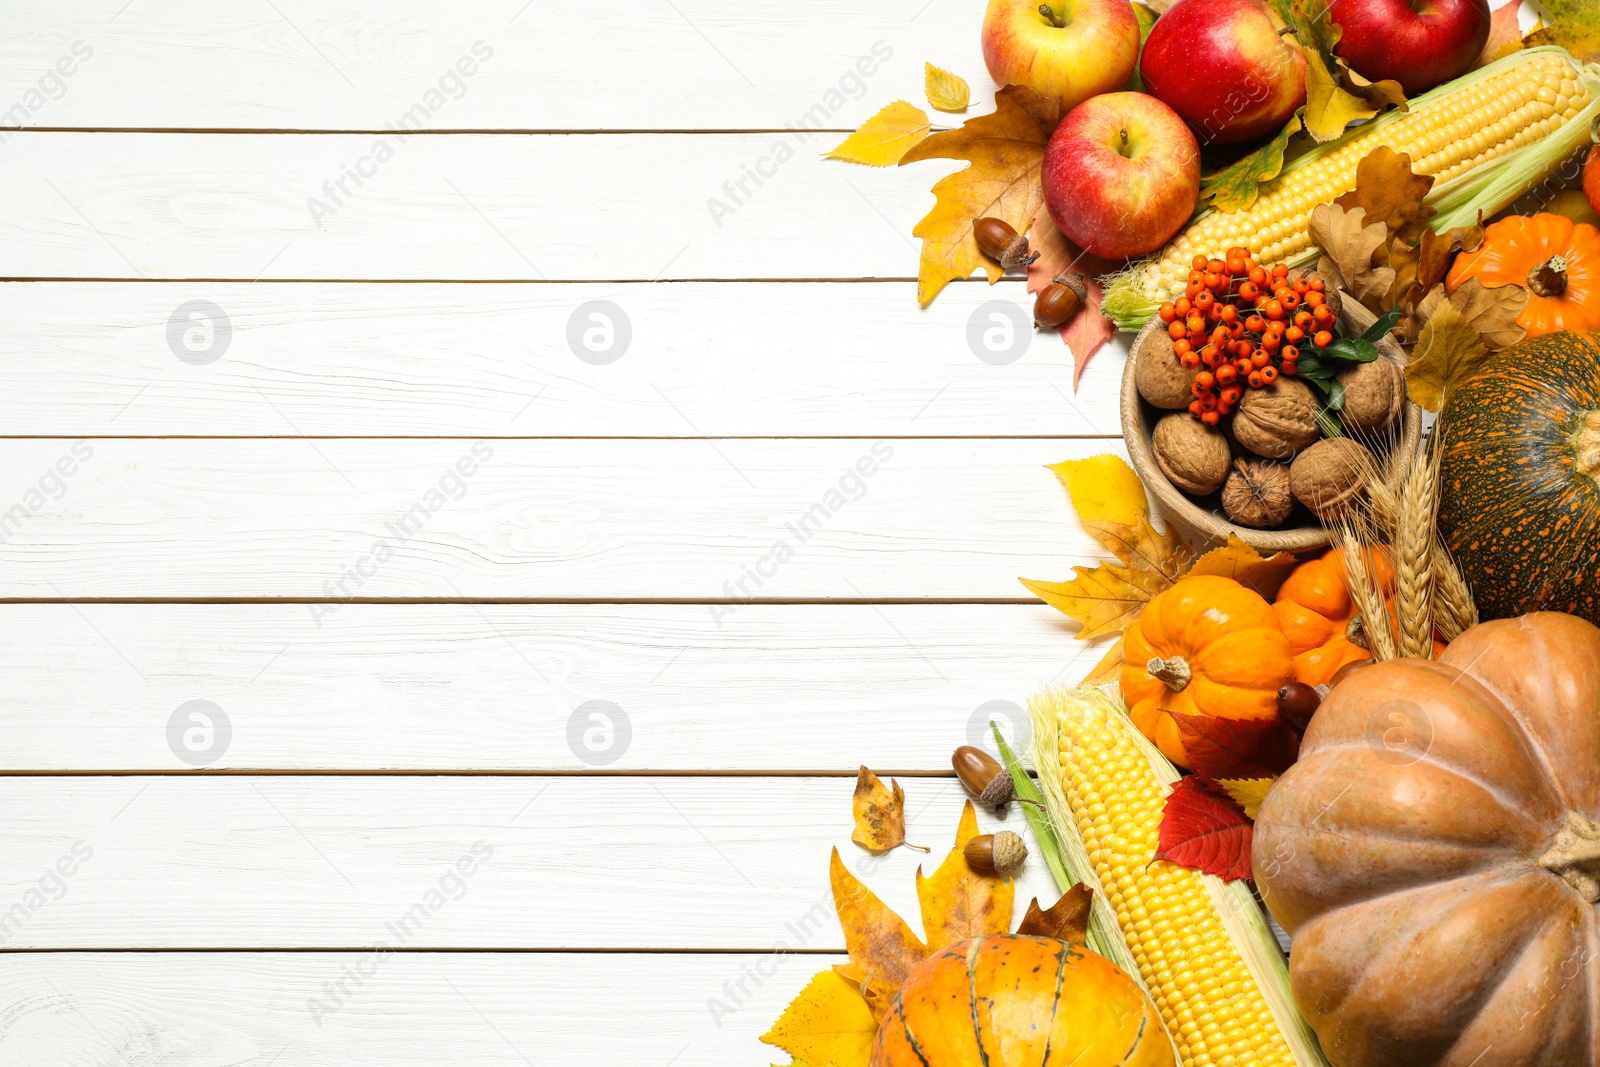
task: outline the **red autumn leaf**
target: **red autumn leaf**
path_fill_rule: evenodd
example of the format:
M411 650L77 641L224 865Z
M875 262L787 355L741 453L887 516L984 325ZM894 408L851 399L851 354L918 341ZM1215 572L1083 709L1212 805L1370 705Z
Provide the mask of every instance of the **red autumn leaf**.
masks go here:
M1238 804L1230 799L1210 792L1197 777L1187 776L1179 780L1167 799L1159 829L1157 859L1215 875L1226 881L1252 877L1250 852L1253 826Z
M1520 0L1511 0L1492 12L1490 21L1491 29L1487 40L1478 60L1474 63L1474 69L1487 65L1521 46L1522 36L1518 21Z
M1294 763L1298 754L1298 742L1291 728L1280 719L1264 720L1229 719L1202 715L1189 715L1173 712L1172 717L1178 726L1183 744L1195 772L1205 783L1212 784L1224 779L1252 779L1278 776Z
M1030 248L1040 255L1028 268L1027 285L1029 294L1036 294L1051 284L1056 275L1063 272L1083 274L1088 292L1084 306L1069 320L1057 329L1073 356L1074 364L1073 385L1075 390L1090 359L1115 333L1115 324L1100 312L1102 290L1095 277L1112 272L1112 265L1082 251L1059 232L1046 208L1040 207L1029 233Z

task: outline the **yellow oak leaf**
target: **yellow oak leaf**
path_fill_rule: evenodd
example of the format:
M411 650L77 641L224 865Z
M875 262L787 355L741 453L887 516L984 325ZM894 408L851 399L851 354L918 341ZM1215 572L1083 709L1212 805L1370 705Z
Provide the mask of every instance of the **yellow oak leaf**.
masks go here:
M984 269L992 285L1004 273L999 264L982 255L973 232L974 221L987 216L1002 219L1019 232L1025 232L1043 201L1039 170L1054 123L1043 121L1043 110L1017 86L1009 86L997 92L995 112L969 119L958 129L933 134L910 149L900 160L900 165L928 159L954 159L970 161L970 166L938 181L932 188L936 198L935 206L911 231L922 240L918 287L918 302L926 307L950 281L967 278L978 268Z
M1009 931L1014 898L1014 883L1011 879L980 874L971 868L962 852L966 843L980 833L973 803L969 800L965 805L953 848L931 877L925 877L919 868L916 881L927 947L931 952L964 938L1003 934Z
M867 976L884 981L898 988L913 969L927 957L928 950L900 917L847 870L836 847L832 852L830 881L850 960Z
M1307 129L1318 142L1325 143L1339 138L1351 123L1372 118L1378 113L1379 108L1347 91L1333 75L1320 55L1307 50L1307 102L1305 110L1305 124Z
M970 89L968 83L958 75L929 63L925 63L925 89L928 100L932 107L942 112L960 112L967 108L970 98Z
M812 1064L818 1067L868 1067L879 1023L859 989L831 969L817 973L760 1040L789 1052L795 1061L790 1067Z
M1279 587L1299 563L1292 553L1282 551L1266 558L1236 535L1230 535L1228 544L1211 550L1198 559L1188 573L1192 575L1215 575L1230 578L1253 590L1270 602L1276 597Z
M1516 322L1531 298L1531 292L1517 284L1490 288L1484 286L1479 278L1470 278L1447 296L1448 302L1453 304L1467 322L1481 337L1490 352L1498 351L1525 338L1527 330Z
M1251 819L1255 819L1260 807L1276 778L1220 779L1218 783L1228 795L1243 808L1246 816Z
M1037 899L1031 901L1024 918L1017 930L1018 934L1050 937L1076 944L1085 944L1094 894L1087 884L1079 883L1065 893L1048 909L1040 909Z
M1544 0L1541 6L1548 19L1547 23L1531 32L1524 40L1528 47L1554 45L1564 47L1581 63L1600 62L1600 10L1592 0Z
M1473 374L1488 356L1488 350L1480 334L1450 300L1439 302L1422 331L1405 373L1410 399L1428 411L1438 411L1454 386Z
M918 108L904 101L896 101L883 108L825 156L829 158L873 166L887 167L898 164L905 154L928 136L930 125L928 116Z
M1411 244L1416 244L1426 224L1438 212L1424 201L1434 183L1433 176L1414 174L1410 156L1380 145L1358 163L1356 188L1334 200L1335 204L1349 210L1364 208L1366 224L1383 223L1390 233Z
M897 781L892 780L892 790L884 785L877 775L863 765L859 768L857 784L852 799L855 828L852 834L852 841L866 849L878 853L885 852L905 843L904 809L906 796Z

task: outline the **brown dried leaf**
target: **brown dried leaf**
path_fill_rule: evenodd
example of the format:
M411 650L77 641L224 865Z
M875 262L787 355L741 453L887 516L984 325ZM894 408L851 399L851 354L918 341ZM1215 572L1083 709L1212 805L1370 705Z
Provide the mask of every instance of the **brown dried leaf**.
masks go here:
M1048 909L1040 909L1037 898L1030 902L1025 917L1017 929L1017 934L1049 937L1075 944L1085 944L1094 892L1085 884L1079 883L1065 893Z
M1478 278L1471 278L1449 295L1449 299L1469 325L1480 334L1489 352L1497 351L1516 343L1526 336L1526 330L1516 322L1525 308L1532 294L1517 284L1486 289Z
M1396 273L1392 267L1374 266L1374 254L1388 242L1390 230L1381 222L1367 222L1365 209L1358 206L1350 210L1338 203L1320 205L1313 212L1309 226L1312 239L1324 250L1347 289L1363 304L1375 309L1393 288Z
M852 799L852 805L856 827L851 840L872 852L885 852L905 843L904 813L905 795L897 781L892 780L892 790L864 765L859 768L857 784Z
M1425 224L1438 212L1423 201L1434 184L1434 177L1413 173L1410 155L1395 152L1386 146L1378 146L1358 164L1356 188L1333 202L1349 210L1364 208L1368 222L1382 222L1392 234L1411 244L1417 243Z
M1450 300L1439 303L1421 334L1405 373L1411 400L1427 410L1437 412L1455 386L1474 373L1488 356L1482 337Z

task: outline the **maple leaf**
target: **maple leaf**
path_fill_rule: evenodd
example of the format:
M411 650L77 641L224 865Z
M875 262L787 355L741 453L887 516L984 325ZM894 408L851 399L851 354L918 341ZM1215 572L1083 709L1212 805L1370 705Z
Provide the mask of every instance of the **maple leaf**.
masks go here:
M1102 658L1080 682L1080 686L1100 686L1118 680L1125 660L1124 653L1124 638L1119 636Z
M852 962L866 975L889 983L898 988L909 974L928 954L928 950L900 917L847 870L836 847L831 854L830 879L836 907L844 933L847 952Z
M929 63L925 63L925 91L930 105L937 110L945 112L960 112L967 108L970 98L969 84L960 76Z
M832 969L817 973L788 1006L770 1030L760 1040L788 1051L795 1061L793 1067L812 1064L822 1067L867 1067L879 1023L865 999L855 986Z
M1215 575L1229 578L1253 590L1270 602L1276 597L1280 585L1300 563L1291 552L1280 552L1265 558L1254 548L1234 534L1230 534L1228 544L1211 550L1202 555L1189 570L1188 575Z
M1600 61L1600 11L1592 0L1543 0L1541 6L1548 21L1525 37L1525 44L1530 47L1554 45L1566 48L1580 64Z
M905 795L897 781L892 780L892 790L884 785L876 775L863 765L858 771L858 780L852 799L852 807L856 826L851 840L868 850L878 853L885 852L905 843L904 813Z
M923 111L904 101L895 101L882 109L864 123L843 142L827 153L825 157L867 165L883 167L897 165L906 153L927 138L930 128L929 118Z
M1392 291L1396 274L1393 268L1374 265L1374 256L1389 239L1389 230L1380 222L1367 223L1365 209L1358 207L1350 211L1337 204L1322 204L1313 211L1309 225L1311 239L1325 251L1317 272L1336 280L1362 304L1373 307Z
M1438 411L1453 388L1475 373L1489 354L1481 334L1468 322L1453 302L1446 300L1440 302L1423 328L1411 359L1405 369L1408 393L1412 401L1428 411Z
M1216 784L1222 788L1230 798L1240 805L1248 819L1255 820L1260 807L1276 778L1253 778L1251 779L1220 779Z
M1009 879L979 874L970 867L963 853L965 844L980 833L973 803L969 800L965 806L956 835L954 847L931 877L924 877L919 867L916 884L921 910L926 947L932 952L963 938L1004 934L1009 930L1014 897L1014 882Z
M1432 176L1415 174L1411 167L1411 156L1380 145L1358 163L1356 188L1334 200L1335 204L1351 211L1357 208L1365 209L1366 224L1383 223L1390 233L1413 245L1417 242L1426 224L1437 212L1424 202L1435 181Z
M1224 213L1234 213L1247 210L1258 200L1260 185L1279 176L1282 172L1287 145L1294 134L1304 129L1304 108L1294 114L1276 135L1259 148L1227 166L1202 179L1200 197L1202 206L1209 200L1212 207Z
M1233 800L1213 794L1197 777L1187 776L1178 781L1166 801L1158 833L1157 859L1218 876L1226 882L1251 877L1250 854L1252 824Z
M1258 720L1230 719L1172 712L1171 716L1179 730L1180 736L1196 775L1210 784L1226 779L1244 779L1276 776L1286 770L1297 758L1298 744L1291 728L1279 719Z
M1057 331L1069 348L1074 360L1073 387L1075 391L1090 358L1116 333L1115 323L1100 312L1104 292L1096 277L1113 272L1113 265L1081 250L1061 233L1045 208L1040 207L1029 233L1029 249L1040 254L1027 270L1027 289L1030 294L1036 294L1051 284L1056 276L1065 273L1082 274L1087 294L1083 305L1071 319L1057 327Z
M1492 12L1490 22L1490 31L1484 47L1473 69L1477 69L1525 47L1518 21L1520 0L1512 0Z
M913 229L913 235L923 239L918 284L918 302L926 307L950 281L969 277L975 269L983 267L992 285L1003 273L999 264L981 255L972 229L977 218L1001 218L1021 233L1030 225L1043 201L1039 170L1054 123L1045 121L1050 105L1016 86L1009 86L996 93L996 110L991 114L968 119L960 128L933 134L910 149L900 160L900 165L928 159L960 159L972 165L940 180L931 188L936 198L935 206Z
M1079 883L1067 891L1048 909L1040 909L1037 898L1031 901L1024 918L1016 932L1021 935L1031 935L1049 937L1075 944L1085 944L1094 892L1085 884Z
M1130 569L1105 564L1094 568L1074 566L1076 577L1065 582L1055 583L1020 579L1027 589L1046 603L1081 624L1077 639L1090 640L1110 634L1120 634L1137 620L1144 607L1160 590L1132 581Z

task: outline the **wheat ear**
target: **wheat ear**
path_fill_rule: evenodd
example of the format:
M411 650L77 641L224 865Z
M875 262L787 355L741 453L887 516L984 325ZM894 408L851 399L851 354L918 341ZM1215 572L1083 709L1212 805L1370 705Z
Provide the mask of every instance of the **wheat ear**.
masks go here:
M1394 602L1400 639L1399 650L1402 656L1427 659L1431 657L1434 626L1433 615L1436 527L1439 498L1439 450L1435 437L1410 464L1400 496L1394 536L1394 567L1396 578Z
M1346 584L1362 620L1362 633L1373 658L1380 661L1396 658L1396 644L1381 590L1377 587L1368 564L1362 537L1357 531L1352 521L1341 526L1339 542L1345 564Z
M1434 576L1433 609L1435 626L1447 641L1452 641L1467 629L1479 623L1479 616L1471 591L1458 567L1441 542L1436 538L1434 546Z

